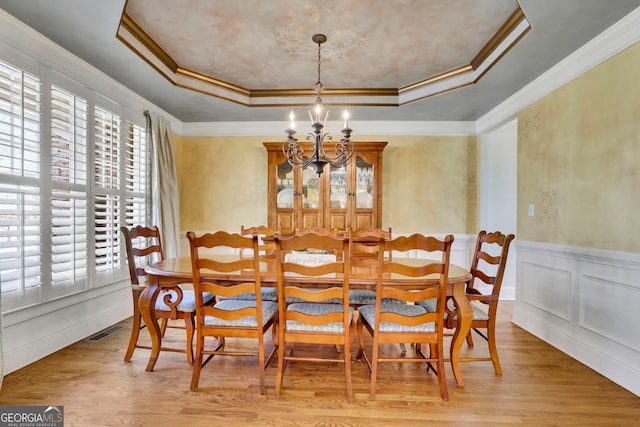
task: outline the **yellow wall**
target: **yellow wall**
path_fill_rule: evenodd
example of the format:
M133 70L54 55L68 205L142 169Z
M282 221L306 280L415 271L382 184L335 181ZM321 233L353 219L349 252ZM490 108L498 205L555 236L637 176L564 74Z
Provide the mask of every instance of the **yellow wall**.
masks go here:
M478 225L478 178L479 156L477 137L406 137L364 136L359 141L389 141L383 155L383 227L392 227L395 233L423 232L428 233L476 233ZM283 137L192 137L184 136L174 139L180 192L181 230L239 230L241 225L267 224L267 156L262 141L282 141Z
M640 172L640 77L640 44L636 44L523 110L518 116L518 239L626 251L640 251ZM536 214L529 218L527 211L529 204L535 204Z

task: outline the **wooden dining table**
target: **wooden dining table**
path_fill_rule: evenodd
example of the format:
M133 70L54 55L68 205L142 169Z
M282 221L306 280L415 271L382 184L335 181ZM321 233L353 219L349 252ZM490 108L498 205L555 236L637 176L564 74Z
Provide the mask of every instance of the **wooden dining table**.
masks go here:
M162 290L170 290L181 284L188 286L192 283L192 272L191 259L187 257L167 258L144 268L147 274L147 284L139 299L140 310L151 339L151 353L145 371L152 371L158 359L161 347L162 335L155 313L156 300ZM450 360L457 385L462 387L464 384L460 370L460 350L470 330L472 319L472 308L469 300L465 294L465 284L470 278L469 270L450 263L448 280L447 295L452 296L457 306L458 316L457 327L452 338L450 349ZM354 259L351 263L351 274L348 282L351 289L366 289L375 290L377 277L377 264L371 260L363 259L358 260ZM252 273L225 273L204 270L200 273L203 280L217 282L232 282L252 280ZM437 285L438 275L415 278L408 278L394 275L383 277L383 285L399 287L415 285L416 280ZM277 282L276 266L273 261L264 260L261 264L260 278L262 286L275 286ZM404 263L411 265L422 265L426 260L417 258L402 258L394 256L393 262ZM338 282L342 279L335 277L320 277L313 280L320 286ZM236 259L241 255L217 254L216 258L226 261ZM301 278L291 278L291 280L305 280Z

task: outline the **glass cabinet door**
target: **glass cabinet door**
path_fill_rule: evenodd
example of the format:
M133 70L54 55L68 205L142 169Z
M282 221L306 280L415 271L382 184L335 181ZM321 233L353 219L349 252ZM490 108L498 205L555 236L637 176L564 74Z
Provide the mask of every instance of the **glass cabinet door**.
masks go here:
M341 167L331 166L330 171L329 208L332 209L347 209L347 170L344 164Z
M373 165L369 163L362 157L356 155L356 178L355 187L356 209L373 209L373 180L374 174Z
M303 209L318 209L320 205L320 181L318 176L311 167L307 166L302 171L302 204Z
M325 217L325 227L334 230L347 230L350 225L348 216L349 194L349 168L344 165L340 167L329 166L328 193L328 204Z
M277 208L293 209L294 200L294 178L292 166L285 160L283 162L276 165L277 193L277 200L276 204Z

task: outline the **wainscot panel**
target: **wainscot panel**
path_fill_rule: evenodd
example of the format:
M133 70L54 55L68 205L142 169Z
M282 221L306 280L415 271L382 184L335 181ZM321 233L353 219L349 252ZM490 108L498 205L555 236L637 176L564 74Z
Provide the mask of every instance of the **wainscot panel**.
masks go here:
M518 254L516 298L512 321L516 324L636 394L640 396L640 315L637 308L640 303L640 253L622 252L518 240L517 246Z

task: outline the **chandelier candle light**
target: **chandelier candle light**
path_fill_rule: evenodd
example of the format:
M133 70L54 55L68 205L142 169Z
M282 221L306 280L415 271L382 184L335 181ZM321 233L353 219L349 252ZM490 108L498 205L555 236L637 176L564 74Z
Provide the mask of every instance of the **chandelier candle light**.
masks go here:
M321 82L320 74L321 66L321 44L326 43L327 37L322 34L317 34L312 37L313 42L318 44L318 80L314 87L316 94L316 103L314 108L315 116L309 111L309 115L313 132L308 132L306 140L312 143L313 153L306 158L302 145L295 136L295 116L292 110L289 117L290 121L290 127L285 131L287 135L287 141L283 143L283 152L289 164L295 168L302 168L310 165L319 176L322 174L325 165L340 166L346 164L354 154L354 143L350 140L352 129L348 126L349 113L346 109L343 114L344 124L342 131L343 137L340 142L333 143L331 134L323 131L328 117L329 111L324 108L321 97L321 92L324 87Z

